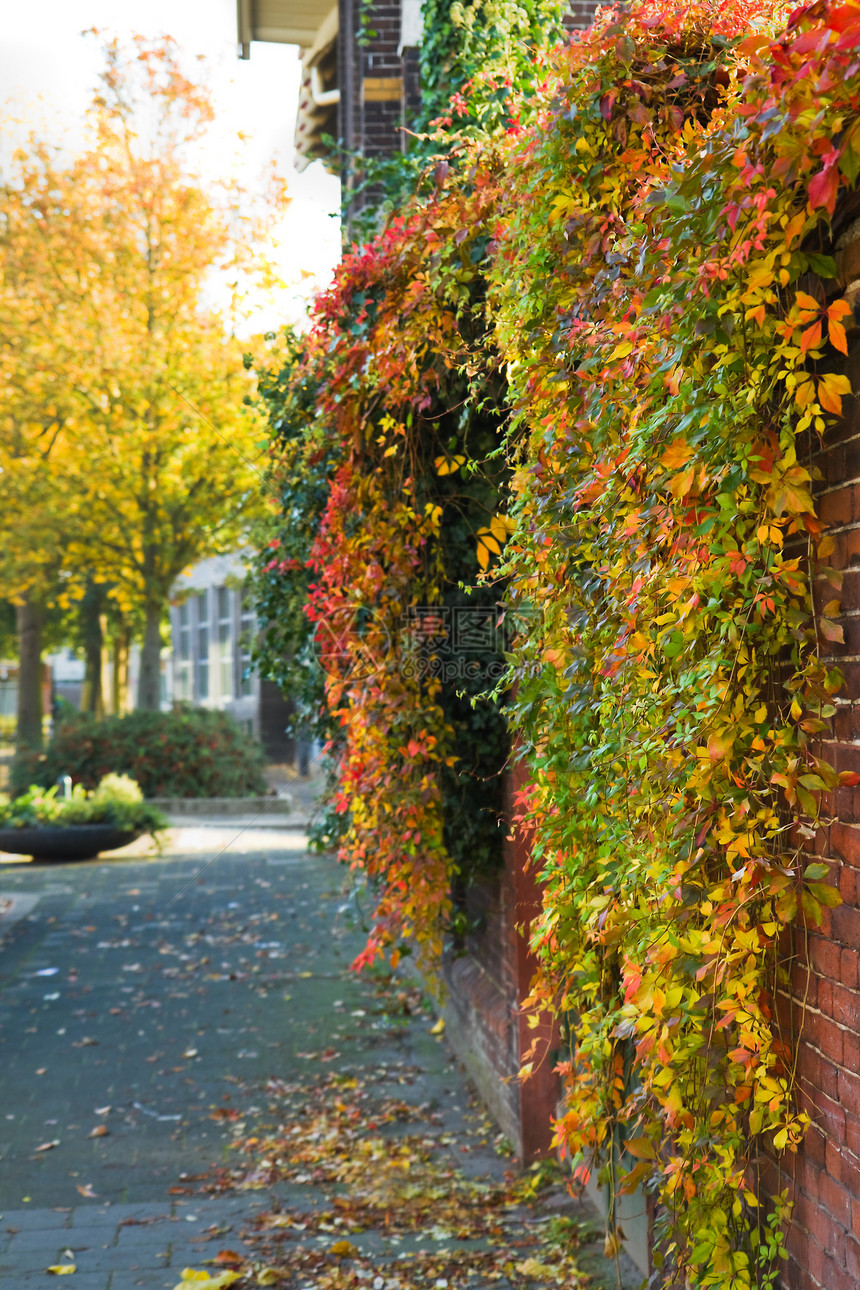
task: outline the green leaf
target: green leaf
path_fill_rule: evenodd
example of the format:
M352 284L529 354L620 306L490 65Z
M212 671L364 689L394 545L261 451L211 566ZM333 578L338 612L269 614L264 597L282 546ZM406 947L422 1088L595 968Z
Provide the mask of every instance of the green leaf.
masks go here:
M835 259L830 256L817 253L806 252L805 257L810 269L821 278L829 279L837 277L837 269Z

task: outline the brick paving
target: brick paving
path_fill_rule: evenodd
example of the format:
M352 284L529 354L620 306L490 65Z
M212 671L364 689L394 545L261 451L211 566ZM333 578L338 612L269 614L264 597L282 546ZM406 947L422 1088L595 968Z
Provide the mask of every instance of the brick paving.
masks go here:
M421 1072L414 1096L441 1108L438 1131L475 1142L457 1165L499 1178L511 1163L474 1139L466 1080L444 1043L430 1035L427 1017L394 1019L374 1005L374 983L348 968L364 940L343 894L344 872L330 858L310 856L298 830L197 829L172 834L171 851L160 858L113 858L75 864L1 864L0 1029L3 1057L0 1115L0 1282L11 1287L45 1285L49 1265L74 1264L73 1290L173 1289L184 1266L200 1267L225 1245L242 1252L241 1225L257 1211L292 1203L306 1211L320 1202L313 1189L280 1184L246 1193L199 1195L194 1178L230 1161L229 1133L211 1112L246 1100L272 1076L287 1080L318 1072L322 1049L353 1071L375 1080L406 1065Z

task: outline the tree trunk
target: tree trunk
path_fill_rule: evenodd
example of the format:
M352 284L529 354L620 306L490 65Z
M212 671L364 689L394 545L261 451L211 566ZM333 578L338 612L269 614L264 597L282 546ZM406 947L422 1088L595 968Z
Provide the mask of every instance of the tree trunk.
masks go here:
M160 711L161 684L160 665L161 637L160 633L161 605L149 603L146 607L145 629L140 661L140 669L137 706L139 710L150 711Z
M99 718L104 715L104 700L102 680L103 668L103 650L104 646L101 613L103 594L99 587L91 583L82 599L80 612L82 617L85 664L85 674L81 697L81 710Z
M19 642L19 664L16 749L19 753L29 749L39 749L42 745L43 704L42 699L42 637L43 611L29 600L16 607L16 617Z
M128 671L130 642L128 629L124 625L116 630L112 642L112 710L114 714L121 715L128 711L130 706L128 690L129 686Z

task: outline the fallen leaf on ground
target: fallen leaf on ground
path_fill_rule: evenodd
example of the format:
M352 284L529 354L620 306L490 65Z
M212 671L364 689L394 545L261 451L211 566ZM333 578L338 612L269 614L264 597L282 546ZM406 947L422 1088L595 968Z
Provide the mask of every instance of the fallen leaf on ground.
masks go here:
M106 1126L102 1124L95 1127L88 1136L90 1138L97 1138L107 1136L109 1135L110 1131Z
M359 1252L356 1246L347 1240L338 1240L330 1247L330 1252L338 1257L355 1257Z
M97 1198L97 1194L93 1189L92 1184L86 1184L84 1185L77 1185L76 1189L80 1195L88 1199Z
M237 1264L242 1262L242 1255L233 1250L225 1249L218 1252L210 1262L217 1264Z
M440 1017L434 1026L430 1029L429 1033L433 1035L439 1035L444 1032L445 1026L444 1018Z
M35 1149L36 1152L43 1152L54 1148L60 1145L60 1140L52 1140L39 1145Z
M76 1272L76 1264L66 1264L64 1265L54 1265L50 1266L45 1270L49 1273L56 1275L68 1275Z
M201 1287L205 1287L205 1290L225 1290L241 1278L235 1271L227 1271L214 1277L204 1270L196 1270L186 1267L182 1272L182 1280L173 1290L197 1290Z

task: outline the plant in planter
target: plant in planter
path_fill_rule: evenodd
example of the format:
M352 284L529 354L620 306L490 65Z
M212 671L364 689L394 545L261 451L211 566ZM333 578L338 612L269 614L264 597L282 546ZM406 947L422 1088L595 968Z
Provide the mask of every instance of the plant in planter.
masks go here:
M125 775L107 774L91 792L76 784L69 797L60 798L56 787L48 789L33 785L24 793L12 800L0 798L0 849L16 854L28 854L42 860L73 860L93 858L101 852L126 845L144 833L156 834L168 824L161 812L144 802L143 795L136 781Z

